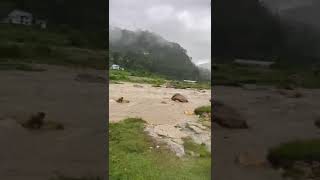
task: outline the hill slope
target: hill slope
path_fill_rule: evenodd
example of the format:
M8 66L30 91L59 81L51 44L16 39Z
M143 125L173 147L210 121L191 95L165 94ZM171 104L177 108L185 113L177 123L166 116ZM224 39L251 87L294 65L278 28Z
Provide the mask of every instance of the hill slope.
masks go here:
M196 65L192 63L191 58L187 55L187 51L178 44L166 40L158 35L151 32L145 31L131 31L114 27L109 29L109 35L110 39L109 43L110 53L110 64L118 64L127 69L137 70L142 71L148 71L153 72L177 79L187 79L200 80L200 75L199 70Z

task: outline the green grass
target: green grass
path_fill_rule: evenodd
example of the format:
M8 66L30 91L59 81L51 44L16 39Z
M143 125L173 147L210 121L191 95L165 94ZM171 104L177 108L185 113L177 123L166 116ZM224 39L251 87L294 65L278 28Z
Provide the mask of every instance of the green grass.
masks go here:
M196 115L200 115L200 116L204 114L205 113L211 113L211 106L210 105L208 106L202 106L195 109L194 111Z
M94 40L90 39L89 35L83 32L76 32L72 30L68 33L64 33L51 29L41 30L34 27L30 27L11 25L6 25L0 24L0 34L1 38L0 47L0 62L4 62L8 60L23 63L53 64L56 65L84 67L99 69L106 69L107 52L102 47L98 48L94 45ZM87 43L75 43L73 39L78 39L85 41ZM73 38L76 34L77 38Z
M307 161L305 162L314 161L320 161L320 139L314 139L310 140L302 140L285 143L271 149L270 150L268 154L268 159L274 166L279 167L287 167L289 168L294 162L299 161Z
M171 81L169 82L172 87L178 89L185 89L189 88L194 89L211 89L211 83L209 82L202 82L192 83L181 81Z
M303 87L308 88L320 88L320 80L319 76L315 75L314 72L307 68L288 67L284 68L285 67L279 68L264 68L243 66L231 64L218 64L216 69L214 75L213 81L214 85L240 86L243 84L274 85L281 88L285 88L289 86ZM301 78L301 80L296 80L291 77L295 74Z
M127 119L118 123L111 123L109 126L109 180L129 180L133 179L138 180L185 180L207 180L211 179L211 159L207 153L204 157L192 157L188 156L184 158L178 158L163 145L160 145L160 148L155 148L156 143L144 132L144 121L140 119ZM194 149L193 145L187 145L192 147L190 149Z
M111 82L116 81L120 81L138 83L144 83L148 84L161 85L165 83L166 81L165 79L157 75L151 74L146 74L140 73L133 71L126 71L110 70L109 73L109 79Z
M116 82L122 81L125 82L139 83L152 84L154 88L155 87L159 87L164 84L166 83L170 84L171 87L178 89L184 89L188 88L199 89L211 89L211 85L208 81L208 83L203 82L195 83L190 83L181 81L177 81L169 80L164 77L160 75L149 73L143 72L131 71L123 70L125 71L114 70L110 70L109 73L109 79L111 83Z
M191 152L194 154L196 154L200 156L201 157L206 157L210 158L211 157L211 153L209 152L208 151L205 145L206 144L200 144L202 145L197 144L190 138L185 138L184 141L184 147L186 152L190 154L191 154Z
M209 128L211 128L211 105L207 106L202 106L195 109L194 112L195 114L200 116L199 118L199 122L203 125Z

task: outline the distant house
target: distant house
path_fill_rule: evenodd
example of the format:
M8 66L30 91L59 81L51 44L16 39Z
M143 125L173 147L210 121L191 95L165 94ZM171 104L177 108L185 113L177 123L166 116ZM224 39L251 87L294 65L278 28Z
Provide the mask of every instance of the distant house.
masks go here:
M120 70L120 66L116 64L113 64L111 67L112 70Z
M10 10L7 8L4 8L0 9L0 22L3 23L12 24L27 25L25 26L37 25L43 29L44 29L47 27L47 23L45 20L41 19L35 18L33 14L29 12L17 9Z
M151 54L148 52L143 52L143 54L146 56Z
M274 62L272 61L261 61L253 60L239 59L235 59L234 62L236 64L246 65L255 66L265 67L269 68L270 66L274 64Z
M32 25L33 23L33 15L31 13L24 11L16 9L12 11L7 15L7 16L2 19L2 22L5 23L19 24L26 25Z

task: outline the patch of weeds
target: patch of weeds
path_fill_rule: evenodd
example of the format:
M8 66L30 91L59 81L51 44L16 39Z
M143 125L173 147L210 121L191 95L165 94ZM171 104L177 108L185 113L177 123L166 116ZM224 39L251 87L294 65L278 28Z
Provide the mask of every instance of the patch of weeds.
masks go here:
M285 143L271 149L270 149L267 157L270 162L271 162L273 166L278 167L283 167L288 168L292 166L294 162L299 161L311 162L312 161L319 161L320 163L320 139L314 139L310 140L302 140Z
M195 109L194 112L195 114L200 116L199 118L199 122L203 125L209 128L211 128L211 107L210 105L208 106L202 106Z
M211 89L211 84L209 83L200 83L202 82L192 83L180 81L170 81L169 83L168 81L168 86L176 89L185 89L189 88L194 89Z
M211 158L191 158L181 159L175 156L175 154L163 146L161 144L161 148L156 148L157 143L144 131L145 123L142 119L130 118L117 123L109 123L109 180L116 180L122 179L157 180L167 179L174 180L207 180L211 179Z
M202 116L203 114L207 114L211 113L211 106L203 106L196 108L194 111L194 112L197 116L198 115Z
M211 129L211 124L212 126L211 121L211 117L207 118L201 118L200 116L199 121L203 126L204 126Z
M183 139L184 143L184 145L183 143L186 152L190 155L194 154L195 155L199 155L199 157L211 157L211 154L207 149L205 145L206 144L197 144L189 137Z

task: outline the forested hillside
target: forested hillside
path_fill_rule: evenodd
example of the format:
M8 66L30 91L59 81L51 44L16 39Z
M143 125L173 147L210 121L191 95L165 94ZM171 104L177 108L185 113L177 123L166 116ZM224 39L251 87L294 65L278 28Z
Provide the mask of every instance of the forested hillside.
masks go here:
M294 21L283 18L278 14L274 13L259 0L244 0L240 1L236 0L216 0L213 4L213 55L216 57L224 57L218 59L239 57L244 58L251 58L261 60L273 60L299 64L310 64L319 61L320 57L317 50L320 46L319 30L317 30L308 24Z
M205 78L200 76L200 69L196 65L192 63L191 58L187 55L187 51L178 44L176 43L170 42L151 32L145 31L131 31L112 27L110 30L110 39L109 43L110 53L110 65L114 63L118 64L127 69L152 72L156 73L177 79L187 79L200 80Z

